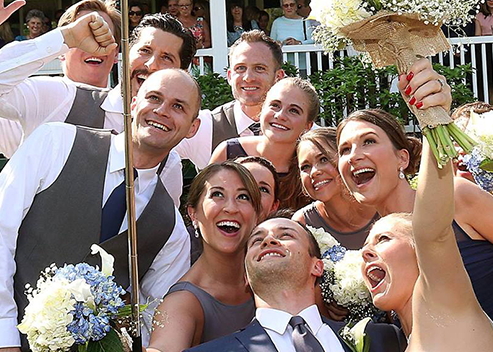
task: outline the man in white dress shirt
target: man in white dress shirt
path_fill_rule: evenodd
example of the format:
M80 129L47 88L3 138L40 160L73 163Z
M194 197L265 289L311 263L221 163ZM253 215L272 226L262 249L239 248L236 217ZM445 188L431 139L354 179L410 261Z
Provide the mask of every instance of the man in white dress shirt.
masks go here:
M114 135L107 131L59 123L48 123L38 128L21 146L0 175L0 266L0 347L18 349L20 338L16 325L22 317L27 301L23 292L26 283L35 284L40 271L54 262L59 266L68 263L88 262L95 265L98 259L88 255L91 244L98 243L115 257L115 281L128 288L128 275L126 221L119 220L114 232L108 237L103 236L103 225L107 219L104 211L117 189L121 189L124 173L124 134ZM197 83L187 72L177 69L166 69L150 75L132 102L131 109L133 120L133 152L136 174L135 186L139 255L139 270L142 300L161 298L167 291L189 268L190 254L189 236L179 213L157 175L158 166L181 139L193 136L200 122L197 117L201 101Z
M323 266L318 245L312 234L300 224L292 220L283 218L273 218L262 223L255 228L247 242L246 267L248 281L253 292L257 309L254 321L241 331L217 340L190 349L190 351L245 351L268 352L272 351L293 352L312 351L349 352L349 348L340 338L337 333L343 324L331 321L321 316L315 303L315 287L323 272ZM405 339L400 339L397 328L388 324L369 324L367 330L371 338L371 351L377 352L392 351L403 351L405 347ZM300 321L311 341L296 341L300 336L296 331L296 320Z
M49 32L33 40L12 43L0 50L0 126L0 152L9 157L14 153L20 143L40 125L45 122L62 121L92 127L112 129L118 132L123 130L123 105L120 85L109 91L94 88L107 82L107 78L117 54L116 44L111 44L109 49L94 45L93 36L90 23L103 23L103 28L115 30L115 41L118 41L119 26L115 17L120 15L114 8L103 4L98 0L85 0L75 4L67 10L62 19L66 25ZM136 29L131 37L130 62L131 70L132 94L135 95L147 75L161 69L173 67L187 68L196 52L195 41L190 32L171 16L157 14L147 16ZM177 153L171 152L165 165L160 176L174 201L178 207L182 189L181 161ZM43 65L61 56L66 77L28 77L35 74ZM99 99L79 102L78 96L86 92L92 100L95 94ZM0 9L0 18L8 17L6 9ZM89 120L95 111L101 115L94 120ZM76 82L81 82L92 87L82 86Z
M201 125L195 137L181 142L176 149L182 158L191 160L200 170L207 165L215 147L225 140L241 136L249 136L255 134L249 127L259 121L259 115L267 93L276 81L284 77L284 72L282 68L282 50L280 45L269 37L264 32L257 30L243 33L230 49L229 56L230 66L227 73L228 81L231 86L235 100L218 107L212 111L202 110L199 115Z

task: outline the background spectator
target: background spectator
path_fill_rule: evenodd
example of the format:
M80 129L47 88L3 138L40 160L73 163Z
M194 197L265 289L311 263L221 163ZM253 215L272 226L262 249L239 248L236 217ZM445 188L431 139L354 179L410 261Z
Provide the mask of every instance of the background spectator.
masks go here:
M132 31L140 22L143 17L144 13L143 8L141 4L137 2L134 2L130 4L129 9L129 31L132 32Z
M20 41L28 39L33 39L37 37L42 34L43 23L45 16L42 11L36 9L32 9L27 13L26 18L26 23L28 30L28 36L20 35L15 38L16 41Z
M183 25L191 31L196 41L197 49L204 48L209 48L211 45L211 41L209 27L207 23L203 17L198 17L194 15L193 9L194 5L192 0L178 0L179 10L179 14L177 18Z
M51 19L47 16L44 17L43 23L42 32L45 33L51 30L52 30L52 24Z
M480 11L476 14L475 21L475 35L478 36L492 35L493 19L493 0L489 0L480 5Z
M194 6L193 11L196 17L198 18L203 17L207 23L210 24L210 9L209 4L207 1L203 0L198 0L194 2Z
M229 5L229 8L227 12L227 30L228 46L230 46L240 37L243 32L248 31L252 29L250 23L247 19L246 14L243 8L243 3L237 0L233 0Z
M265 11L261 11L259 15L258 22L259 29L266 33L268 35L270 35L270 31L268 27L269 26L270 18L269 14Z
M4 23L0 25L0 48L7 44L8 43L13 41L14 40L14 36L8 22L4 22Z
M297 3L297 12L301 17L306 18L308 17L311 11L311 9L310 4L311 0L298 0Z
M175 17L178 17L179 13L179 9L178 0L168 0L168 3L167 10L169 14Z
M245 14L247 18L247 20L251 22L250 23L252 29L259 29L258 22L258 18L260 13L260 9L256 6L252 5L250 5L245 8Z

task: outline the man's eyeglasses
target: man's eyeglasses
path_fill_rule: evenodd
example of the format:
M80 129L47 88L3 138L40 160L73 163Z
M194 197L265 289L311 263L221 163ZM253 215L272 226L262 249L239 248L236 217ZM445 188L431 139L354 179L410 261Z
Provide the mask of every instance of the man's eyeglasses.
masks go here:
M142 16L142 12L140 11L129 11L129 16Z
M296 3L284 3L282 6L282 7L287 9L288 8L295 8L297 6Z

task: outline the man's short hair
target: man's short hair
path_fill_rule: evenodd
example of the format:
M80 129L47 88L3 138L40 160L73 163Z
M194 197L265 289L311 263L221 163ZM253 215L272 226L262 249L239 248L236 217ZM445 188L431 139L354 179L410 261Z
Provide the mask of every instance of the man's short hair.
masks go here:
M279 43L267 35L262 31L255 29L247 32L243 32L239 39L230 47L229 56L230 63L236 49L240 44L245 43L264 43L270 50L274 59L276 65L275 70L281 69L283 62L282 49Z
M95 11L105 13L109 16L112 22L114 27L114 31L113 35L117 44L120 45L121 41L121 15L120 11L116 8L115 1L86 0L78 2L68 8L60 18L58 25L58 27L65 26L75 21L80 12L85 11Z
M179 51L180 59L180 69L188 69L196 52L196 41L189 29L185 28L182 24L171 15L169 14L155 13L157 14L151 14L144 16L138 26L134 28L130 36L129 42L131 47L138 41L142 30L148 27L156 28L168 33L175 35L183 40L183 43Z

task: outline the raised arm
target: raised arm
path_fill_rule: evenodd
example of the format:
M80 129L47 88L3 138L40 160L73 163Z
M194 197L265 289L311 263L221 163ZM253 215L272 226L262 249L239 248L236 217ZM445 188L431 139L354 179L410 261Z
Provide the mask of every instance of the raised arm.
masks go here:
M466 307L470 308L473 304L477 304L469 278L466 272L457 246L455 237L451 226L454 218L454 192L453 173L451 161L440 170L428 144L425 139L423 147L423 152L418 181L418 186L413 215L413 230L416 246L416 250L420 274L415 294L416 297L426 297L426 306L441 311L445 310L458 312Z
M14 12L24 5L25 5L25 1L23 0L16 0L6 6L4 6L4 0L0 0L0 24L1 24L7 20L12 14Z

